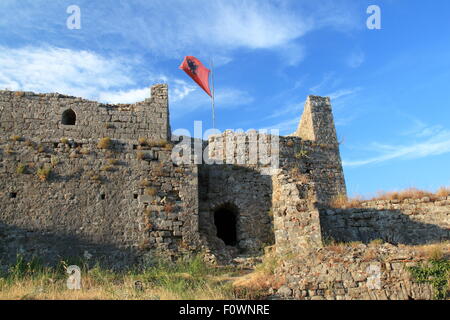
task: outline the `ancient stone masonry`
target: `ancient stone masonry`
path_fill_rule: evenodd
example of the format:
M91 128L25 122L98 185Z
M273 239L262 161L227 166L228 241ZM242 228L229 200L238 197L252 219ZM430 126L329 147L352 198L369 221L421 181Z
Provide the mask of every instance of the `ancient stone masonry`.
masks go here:
M302 256L284 259L277 271L277 276L285 278L285 284L277 291L281 298L307 300L429 300L434 298L434 288L429 284L420 284L414 280L408 268L426 262L425 258L421 257L412 249L406 247L402 248L387 244L379 246L367 246L363 244L356 244L348 247L339 246L324 248L316 248Z
M145 137L155 140L162 139L166 140L170 138L169 114L167 94L168 87L164 85L157 85L152 88L152 97L136 104L122 105L109 105L74 97L66 96L59 94L36 94L29 92L22 92L0 91L0 125L3 132L33 137L43 142L58 139L62 137L70 137L77 140L101 138L107 136L115 139L134 140L140 137Z
M142 102L125 105L108 105L58 94L0 91L0 265L13 262L17 254L40 257L45 263L55 263L61 259L84 256L116 268L122 268L151 259L156 254L174 258L180 255L204 251L213 262L226 262L238 254L260 254L266 246L274 245L280 257L292 254L308 259L311 253L321 249L325 240L369 242L377 237L396 244L418 244L449 240L449 200L370 203L352 209L332 209L329 205L334 198L347 196L337 137L329 98L308 96L298 130L286 137L253 131L245 133L229 131L209 137L208 141L200 141L201 151L208 155L202 164L175 162L172 156L182 143L172 145L167 84L151 87L151 97ZM305 293L306 287L289 280L287 291L295 297L325 297L318 291ZM348 287L348 292L330 294L346 298L355 287ZM280 271L291 275L296 272L288 268ZM324 290L319 287L310 290Z
M18 92L1 92L0 187L0 243L3 263L13 261L17 253L37 256L50 263L63 258L82 256L86 252L109 265L121 267L134 263L149 251L162 251L168 256L194 250L199 246L198 226L197 167L193 165L176 166L171 162L170 128L168 122L168 95L167 86L159 85L152 88L152 97L141 103L130 105L110 106L55 94L38 95ZM76 114L76 119L67 119L67 109ZM75 120L75 124L61 124L69 120Z
M320 210L321 223L324 238L331 238L337 241L345 242L360 241L367 243L373 240L380 239L393 244L408 244L417 245L450 240L450 197L442 197L434 201L427 197L422 199L388 200L370 201L361 203L357 208L343 209L335 209L329 208Z

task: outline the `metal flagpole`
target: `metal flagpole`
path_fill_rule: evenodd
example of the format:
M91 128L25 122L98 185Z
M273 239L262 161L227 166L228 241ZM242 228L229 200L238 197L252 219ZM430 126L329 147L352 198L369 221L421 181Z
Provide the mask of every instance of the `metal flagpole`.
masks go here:
M211 58L210 62L211 66L211 72L212 90L212 117L213 129L215 129L215 97L214 80L214 70L213 61Z

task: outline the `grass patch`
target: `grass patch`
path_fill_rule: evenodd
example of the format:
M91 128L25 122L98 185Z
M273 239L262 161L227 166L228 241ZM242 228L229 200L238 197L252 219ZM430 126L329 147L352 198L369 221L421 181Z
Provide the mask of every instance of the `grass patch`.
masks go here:
M120 161L117 159L108 159L108 164L114 166L118 165L119 163L120 165Z
M49 167L42 167L37 170L36 174L41 181L48 181L52 172L52 169Z
M27 165L25 164L19 164L16 170L16 173L19 174L25 174L27 171Z
M75 262L62 261L57 267L51 268L45 267L36 259L26 260L22 257L18 257L16 263L10 267L6 274L0 276L0 299L64 299L73 300L83 299L96 300L100 299L107 300L125 299L131 300L225 300L238 298L231 282L222 280L230 274L230 269L213 267L204 262L199 254L195 257L180 259L175 262L162 260L155 260L152 264L140 269L132 269L120 272L113 272L96 265L90 269L82 260ZM68 290L66 284L67 277L66 270L71 263L81 267L82 290Z
M112 165L105 165L101 167L100 170L102 171L109 172L114 171L114 166Z
M150 187L151 185L151 183L146 179L144 179L139 182L139 186L143 188Z
M335 208L353 208L360 207L363 201L362 197L360 197L348 198L347 196L340 194L333 198L329 204L330 207Z
M168 143L167 141L163 139L161 139L157 140L147 141L147 145L150 147L166 147Z
M157 193L157 189L153 187L148 187L150 188L146 188L145 193L150 196L155 196Z
M84 155L88 155L92 152L87 148L81 148L79 152L80 152L80 154Z
M18 142L23 141L23 138L22 137L17 135L14 135L10 137L11 141Z
M136 153L136 158L139 160L145 160L146 156L147 155L143 152L140 151Z
M106 150L111 148L112 146L112 141L109 137L105 137L105 138L100 139L97 145L98 148Z

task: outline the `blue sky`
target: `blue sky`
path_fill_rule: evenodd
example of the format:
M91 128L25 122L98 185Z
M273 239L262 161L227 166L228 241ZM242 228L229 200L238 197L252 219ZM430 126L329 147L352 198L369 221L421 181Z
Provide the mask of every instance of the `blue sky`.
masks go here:
M450 185L450 19L450 1L386 0L242 1L149 0L111 1L45 0L0 0L0 88L40 92L59 92L112 103L137 102L149 96L149 85L163 81L169 84L172 129L185 128L193 132L193 120L203 120L206 127L212 123L209 99L178 67L185 55L195 55L207 65L213 57L216 67L217 126L221 129L247 129L277 128L285 135L296 130L306 96L310 94L331 96L349 193L369 196L380 190L396 190L412 187L434 190L444 185ZM381 8L381 30L370 30L366 27L367 7L374 4ZM66 25L69 5L78 5L81 10L81 30L69 30Z

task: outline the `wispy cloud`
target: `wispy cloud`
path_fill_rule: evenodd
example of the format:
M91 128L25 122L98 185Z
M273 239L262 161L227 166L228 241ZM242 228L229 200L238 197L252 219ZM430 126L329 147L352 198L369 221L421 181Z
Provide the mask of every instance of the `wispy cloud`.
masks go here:
M135 84L133 79L128 76L129 67L126 60L119 58L106 58L88 51L77 51L50 47L46 48L28 47L13 49L5 47L0 47L0 87L16 90L43 92L57 92L90 98L98 97L99 92Z
M304 44L298 42L304 35L318 28L329 27L339 30L354 24L355 18L348 10L348 4L335 5L330 0L319 0L317 6L290 0L279 1L201 0L193 2L181 0L156 0L114 1L114 3L83 0L76 1L82 12L82 29L75 32L67 32L65 25L66 15L64 7L59 3L41 0L25 1L18 2L8 1L0 3L0 11L15 13L5 15L0 22L0 30L9 30L6 35L16 37L18 41L34 43L38 31L40 42L52 39L53 45L64 47L73 41L97 51L104 50L115 51L133 48L162 57L177 58L188 53L203 57L216 56L219 64L230 62L236 49L265 50L275 50L290 65L297 65L305 55ZM55 29L63 32L62 37L55 37ZM106 39L99 44L98 38ZM45 19L41 18L45 8Z
M379 155L360 160L347 160L343 161L343 165L349 167L355 167L385 162L390 160L399 159L414 159L445 154L450 152L450 130L444 128L440 126L432 126L425 128L422 132L422 134L418 132L412 133L413 136L420 137L426 137L428 138L408 145L393 145L377 143L372 143L371 148Z
M94 52L73 50L51 47L42 48L38 47L27 47L15 49L0 46L0 88L4 89L41 92L57 92L109 103L132 103L143 100L151 95L149 87L153 83L162 81L169 84L171 106L175 113L182 113L208 107L210 103L209 97L194 84L180 79L168 77L155 72L147 71L144 78L148 85L142 88L142 82L136 79L138 67L140 63L139 59L131 60L116 56L112 57L105 57ZM229 108L252 103L254 98L245 91L229 87L222 87L216 93L216 100L218 108Z

